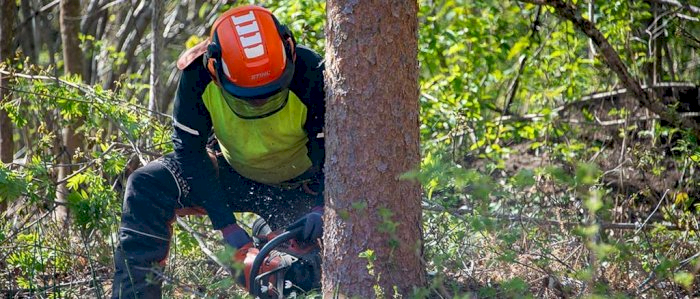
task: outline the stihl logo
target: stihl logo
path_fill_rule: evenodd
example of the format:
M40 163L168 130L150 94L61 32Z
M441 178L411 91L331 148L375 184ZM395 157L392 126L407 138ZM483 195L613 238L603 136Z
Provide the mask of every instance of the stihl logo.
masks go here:
M243 46L246 57L250 59L258 57L264 54L264 49L257 20L256 19L253 11L250 11L248 14L236 17L232 15L231 19L236 26L236 30L240 38L241 45Z
M263 78L270 76L270 71L265 71L265 72L252 75L251 78L253 80L255 80Z

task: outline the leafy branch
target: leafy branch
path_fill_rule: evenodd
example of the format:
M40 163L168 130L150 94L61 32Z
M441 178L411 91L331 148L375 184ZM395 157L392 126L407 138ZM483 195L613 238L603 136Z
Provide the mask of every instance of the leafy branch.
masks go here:
M622 60L617 52L608 41L601 31L589 20L583 18L578 8L572 4L559 0L519 0L524 2L552 7L557 15L571 22L581 31L591 38L601 52L603 61L618 77L627 90L644 106L664 120L678 127L683 127L689 129L695 136L700 138L700 124L692 119L681 117L677 111L670 109L660 101L656 94L649 92L645 92L641 85L630 73L628 68ZM677 99L673 99L674 104Z

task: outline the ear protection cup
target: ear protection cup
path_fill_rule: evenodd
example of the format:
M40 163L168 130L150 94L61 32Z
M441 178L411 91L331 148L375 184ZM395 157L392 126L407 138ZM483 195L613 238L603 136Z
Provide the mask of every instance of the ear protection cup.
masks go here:
M273 15L273 19L276 25L281 38L284 44L285 50L288 56L292 57L292 61L295 61L296 56L295 55L295 50L296 42L294 37L290 29L285 25L280 23L277 18Z
M218 66L217 65L217 61L221 56L221 49L217 42L219 41L212 41L208 46L206 51L203 57L203 61L205 66L215 81L217 81L217 74L216 70Z

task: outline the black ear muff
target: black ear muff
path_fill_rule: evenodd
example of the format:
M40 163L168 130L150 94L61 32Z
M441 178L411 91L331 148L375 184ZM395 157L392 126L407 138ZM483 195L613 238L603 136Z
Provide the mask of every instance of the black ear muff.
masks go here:
M295 53L296 41L290 29L285 25L280 23L274 15L272 15L273 19L275 23L281 39L284 44L285 50L288 56L292 58L292 61L295 61Z
M216 42L212 42L207 46L207 50L203 56L203 62L205 67L210 73L216 81L217 75L217 71L219 67L218 62L221 58L221 48Z
M207 52L208 58L214 59L217 60L221 58L221 49L219 45L215 42L211 42L207 47Z

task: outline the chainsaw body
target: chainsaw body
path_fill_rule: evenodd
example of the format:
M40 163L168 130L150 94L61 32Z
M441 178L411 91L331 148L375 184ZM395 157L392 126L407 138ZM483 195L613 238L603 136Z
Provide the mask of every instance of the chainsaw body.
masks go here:
M249 250L244 262L246 286L250 294L257 298L276 298L295 297L294 294L301 294L316 289L320 289L321 269L321 263L320 248L317 242L305 244L296 241L295 237L300 229L278 233L271 233L257 238L256 248Z

